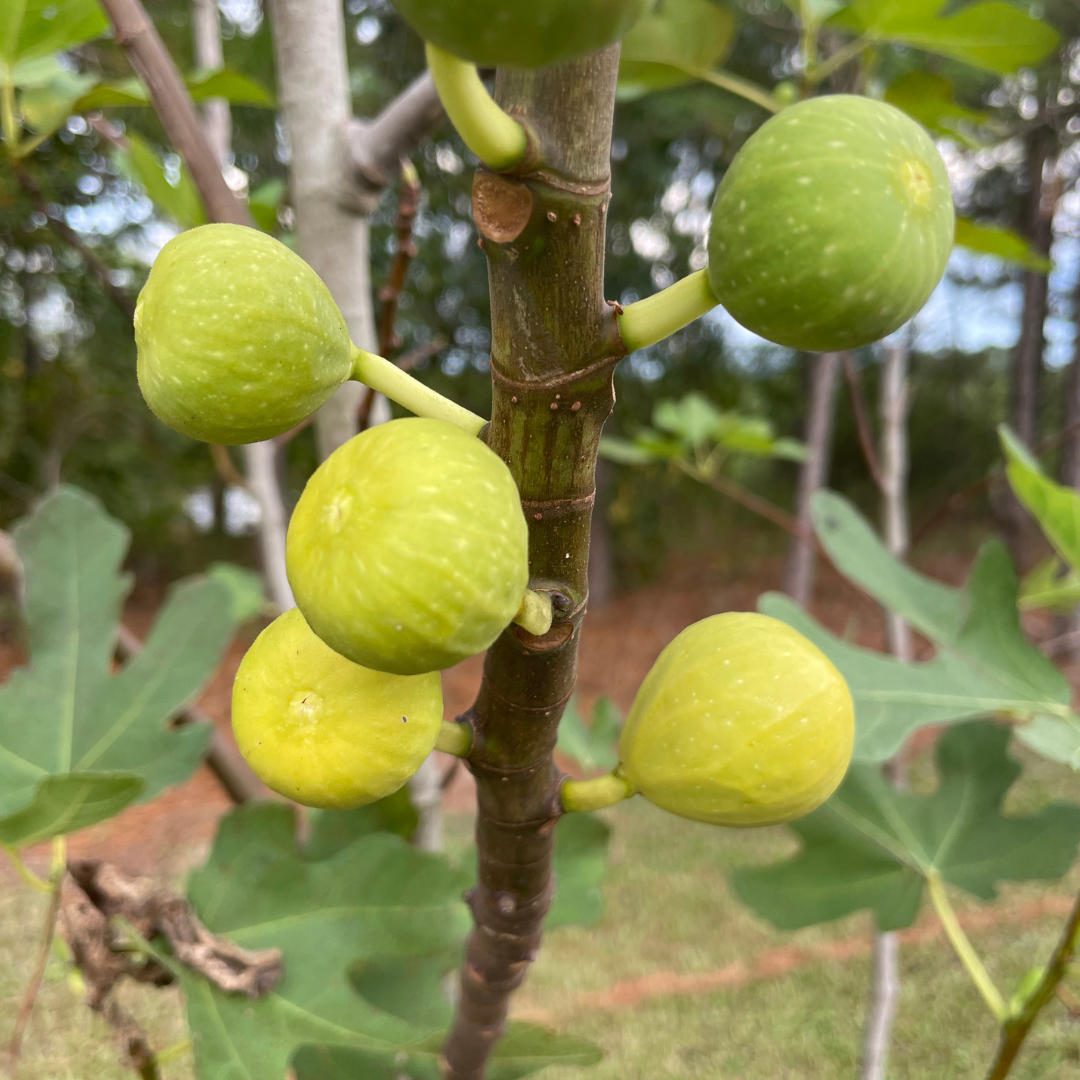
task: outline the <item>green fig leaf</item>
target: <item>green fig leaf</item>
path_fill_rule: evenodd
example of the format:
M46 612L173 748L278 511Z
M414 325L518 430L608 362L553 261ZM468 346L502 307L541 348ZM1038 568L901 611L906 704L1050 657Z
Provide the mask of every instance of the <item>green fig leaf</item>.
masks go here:
M217 98L225 99L232 105L245 105L263 108L276 108L275 98L268 89L255 79L225 67L216 71L198 71L185 76L184 81L194 102L198 103ZM80 97L75 104L75 111L84 112L111 107L134 107L150 105L150 96L145 86L137 76L101 84Z
M557 826L554 859L556 890L554 900L546 922L548 928L569 925L591 926L598 922L604 911L604 899L601 887L607 870L607 860L611 829L599 816L591 813L575 813L562 816Z
M773 866L739 871L733 875L734 889L743 902L780 929L794 929L836 919L862 909L871 909L882 932L910 926L918 914L924 883L931 873L982 900L994 900L999 881L1057 880L1071 866L1080 837L1080 806L1057 802L1025 817L1003 816L1001 804L1022 769L1008 754L1009 729L984 721L951 729L942 737L937 753L939 784L932 796L918 796L899 792L875 766L855 765L835 795L824 806L791 826L803 844L796 856Z
M110 25L96 0L5 0L0 7L0 77L6 77L6 69L14 68L16 62L24 62L69 49L100 36Z
M610 771L618 764L617 743L622 722L621 714L613 702L607 697L600 697L595 704L591 723L586 723L577 704L577 698L571 698L565 710L558 729L557 751L574 761L583 771Z
M312 861L320 861L331 857L357 840L375 833L391 833L409 841L417 828L418 816L405 786L393 794L370 804L348 810L308 810L311 831L304 849L305 856Z
M185 165L181 164L175 187L168 179L164 168L147 141L133 133L128 133L127 138L129 150L116 152L123 171L142 186L151 200L186 230L206 223L205 212L196 188Z
M890 85L885 93L885 100L906 113L934 134L958 138L970 147L978 147L983 143L974 133L991 125L990 117L985 111L968 108L957 101L953 83L944 76L916 68L902 76Z
M267 611L267 600L261 575L249 569L232 563L219 562L211 565L207 570L208 577L223 584L228 588L233 604L233 617L237 623L243 623Z
M883 761L895 754L913 731L927 724L951 723L992 713L1003 713L1016 720L1018 737L1038 752L1076 767L1080 766L1080 719L1070 710L1071 690L1065 677L1024 637L1017 613L1017 584L1008 554L997 541L983 546L964 589L954 589L937 583L896 560L850 503L834 493L821 491L813 501L814 528L838 570L889 609L903 617L934 644L938 655L930 662L908 664L844 642L828 632L785 597L768 593L759 603L760 611L781 619L811 639L831 658L851 687L856 709L856 761Z
M73 114L75 102L97 81L94 75L81 75L61 69L57 75L46 84L25 89L20 96L19 105L25 124L38 135L45 135L54 131Z
M829 20L829 25L859 33L874 41L900 44L962 61L977 68L1002 75L1011 73L1024 66L1035 66L1057 47L1061 36L1051 26L1004 0L990 0L969 4L949 14L942 13L948 5L942 0L854 0Z
M1030 270L1046 274L1053 268L1050 259L1037 252L1026 239L1014 231L994 226L980 225L968 219L958 217L956 225L956 245L975 252L992 255Z
M1034 567L1021 581L1018 599L1020 610L1046 609L1062 614L1067 614L1080 604L1080 574L1071 569L1065 569L1057 556L1051 555Z
M216 669L235 628L232 603L226 586L207 578L187 579L172 590L142 651L115 674L111 673L117 622L131 579L119 569L128 545L129 533L89 496L71 487L60 487L14 529L14 539L24 568L30 664L14 671L0 690L0 830L11 844L19 831L38 840L103 820L135 797L149 798L190 775L200 762L210 734L207 724L169 730L168 721L192 698Z

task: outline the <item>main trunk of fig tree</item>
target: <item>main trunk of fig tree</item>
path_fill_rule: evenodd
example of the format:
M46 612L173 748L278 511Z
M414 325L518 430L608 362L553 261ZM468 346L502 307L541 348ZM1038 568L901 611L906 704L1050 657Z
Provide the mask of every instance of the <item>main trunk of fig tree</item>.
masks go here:
M548 69L499 73L497 100L531 127L543 161L511 178L480 170L474 182L474 214L488 258L492 313L493 413L486 441L508 464L519 486L529 527L531 586L557 593L557 619L549 633L537 639L516 626L506 630L487 655L482 686L469 717L476 735L468 764L478 784L478 881L467 897L475 919L462 969L458 1015L444 1047L445 1073L452 1080L478 1080L503 1029L511 997L536 955L554 887L551 864L561 776L552 759L558 723L575 683L578 640L587 598L589 539L598 437L614 403L612 372L623 350L611 308L603 300L603 278L611 130L619 50L614 47L578 61Z

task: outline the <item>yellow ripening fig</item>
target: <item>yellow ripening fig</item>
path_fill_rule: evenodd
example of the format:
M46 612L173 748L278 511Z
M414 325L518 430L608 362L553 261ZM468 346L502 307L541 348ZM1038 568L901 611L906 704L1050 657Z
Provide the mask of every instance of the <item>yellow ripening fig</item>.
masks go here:
M334 650L364 666L403 675L443 669L486 649L519 612L528 581L528 534L517 488L507 466L484 443L447 421L410 418L392 421L361 433L334 452L311 477L293 514L287 535L287 571L296 600L313 631Z
M228 224L211 224L187 231L172 239L160 252L138 300L135 318L139 386L150 409L171 428L192 438L220 444L243 444L269 439L287 431L315 412L353 372L351 340L340 312L327 287L307 263L279 241L252 228Z
M238 747L251 768L269 788L303 805L321 808L350 808L378 800L398 790L418 769L435 745L442 719L441 679L437 672L418 676L399 676L366 669L335 653L312 632L298 609L293 609L278 618L260 634L243 659L233 685L232 724Z
M727 613L707 618L685 629L663 651L638 692L620 739L621 775L630 786L658 806L681 816L714 824L742 827L770 825L802 817L824 802L838 786L850 762L854 738L854 709L848 686L828 658L807 639L782 622L756 613Z

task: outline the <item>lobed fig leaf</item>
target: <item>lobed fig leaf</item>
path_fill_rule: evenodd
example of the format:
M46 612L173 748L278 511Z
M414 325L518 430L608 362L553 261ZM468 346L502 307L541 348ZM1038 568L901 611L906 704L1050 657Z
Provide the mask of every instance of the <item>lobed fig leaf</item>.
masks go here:
M824 803L841 782L850 761L854 738L854 707L846 683L828 658L812 643L780 621L753 613L732 612L707 618L685 629L666 647L642 684L629 714L620 741L621 772L630 785L656 805L680 816L715 824L746 827L774 824L799 818Z
M742 147L720 185L713 210L709 273L714 294L740 324L771 341L802 350L839 351L870 343L894 331L920 310L942 277L953 242L955 219L949 182L942 159L924 129L899 110L884 103L853 95L832 95L792 105L764 124Z
M370 803L396 792L413 775L434 747L442 719L441 683L438 674L402 676L369 670L335 653L311 631L298 608L281 615L259 635L240 665L233 688L232 725L239 749L258 776L273 790L301 804L326 809L345 809Z
M447 421L410 418L393 421L361 433L333 453L311 477L291 519L287 540L287 570L297 603L312 629L335 651L363 666L406 676L443 669L485 650L518 613L528 580L528 535L517 488L507 466L481 442Z
M139 385L150 409L171 428L193 438L222 445L264 441L290 429L317 410L352 373L352 348L346 325L328 289L308 264L278 241L254 229L228 224L211 224L178 235L163 248L140 295L135 316Z
M425 40L462 59L485 67L537 68L565 61L597 50L622 38L652 6L652 0L507 0L394 0L396 9Z

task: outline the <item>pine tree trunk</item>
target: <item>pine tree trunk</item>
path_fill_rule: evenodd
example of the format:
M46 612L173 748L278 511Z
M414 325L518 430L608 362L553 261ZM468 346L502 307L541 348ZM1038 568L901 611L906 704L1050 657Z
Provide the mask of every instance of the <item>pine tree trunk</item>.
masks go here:
M811 501L814 493L827 483L830 463L842 355L837 353L822 353L815 356L812 363L805 438L808 454L801 468L796 503L796 516L804 531L812 530ZM808 609L812 600L816 568L816 553L814 547L798 536L793 536L789 548L784 578L784 590L803 607Z
M474 184L474 213L488 257L492 313L493 414L486 441L508 464L519 487L530 530L530 570L534 586L551 587L569 600L550 632L539 639L511 626L487 654L481 690L469 716L476 735L468 763L478 785L478 882L467 896L476 924L467 943L456 1019L444 1046L445 1074L451 1080L479 1080L505 1024L510 999L535 957L553 890L551 861L561 776L552 759L558 723L575 683L580 622L587 601L589 541L598 437L614 403L612 369L625 350L603 293L606 212L610 187L610 140L618 62L617 46L572 63L533 71L500 71L497 90L499 104L526 119L543 143L544 164L517 179L479 170Z

